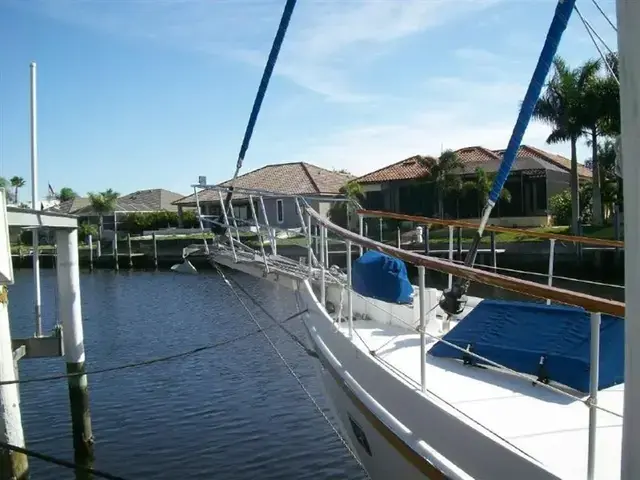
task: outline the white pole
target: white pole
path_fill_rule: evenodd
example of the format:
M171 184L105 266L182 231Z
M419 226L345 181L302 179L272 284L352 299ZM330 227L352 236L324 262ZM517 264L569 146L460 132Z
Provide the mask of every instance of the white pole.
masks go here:
M621 146L623 160L625 217L624 222L625 256L625 318L625 377L621 480L635 480L640 478L640 456L637 449L640 444L640 356L640 253L640 217L637 209L640 202L640 164L637 160L640 156L640 112L638 108L640 101L640 40L640 3L636 0L617 0L618 46L620 61Z
M271 246L271 250L273 255L277 255L277 246L275 232L270 226L269 220L262 195L260 195L259 198L261 211L264 218L264 222L267 228L268 233Z
M556 239L550 239L550 247L548 263L548 286L552 286L553 281L554 259L555 245ZM548 298L546 302L548 306L551 304L551 300Z
M58 306L58 317L62 321L64 353L67 373L73 375L68 377L68 382L71 411L74 451L84 458L92 456L93 452L93 439L89 409L88 388L87 376L85 374L85 357L80 290L77 229L68 230L58 229L56 233L56 242L58 246L57 271Z
M597 402L599 379L600 341L600 333L601 313L591 313L590 368L590 386L589 409L588 459L587 476L587 480L593 480L595 472L596 446L597 422Z
M326 308L326 289L325 266L325 259L324 254L325 244L326 228L324 225L320 225L320 251L319 255L321 260L320 262L321 274L321 301L322 305Z
M37 139L37 107L36 84L36 65L33 61L30 66L31 93L30 114L31 136L31 166L32 210L39 210L38 206L37 175L38 158ZM32 230L32 239L33 253L32 257L33 267L33 275L35 290L35 314L36 336L42 336L41 301L40 267L39 262L39 240L38 236L39 230L36 228Z
M420 331L420 362L421 384L422 392L426 392L426 319L425 296L426 295L425 288L425 266L418 266L419 287Z
M358 214L359 230L359 234L361 237L364 236L364 232L363 217L361 214ZM359 256L363 256L363 249L362 245L359 245Z
M449 232L449 261L453 263L453 258L454 236L454 227L451 225L448 226ZM452 287L452 278L453 278L452 274L448 274L448 288L451 289Z
M353 334L353 320L352 297L352 277L351 254L351 245L352 245L350 240L346 240L346 257L347 263L346 267L347 273L347 282L348 294L347 299L348 321L348 329L349 337L352 338Z
M307 237L308 261L309 279L311 280L313 273L313 264L312 260L313 256L312 247L312 222L311 215L307 214Z
M18 384L6 384L0 386L0 441L23 448L25 444L21 418L19 393ZM9 321L7 287L1 284L0 293L0 380L4 382L16 381L17 377L15 372ZM26 478L28 471L28 463L26 455L13 453L8 450L0 449L0 478Z

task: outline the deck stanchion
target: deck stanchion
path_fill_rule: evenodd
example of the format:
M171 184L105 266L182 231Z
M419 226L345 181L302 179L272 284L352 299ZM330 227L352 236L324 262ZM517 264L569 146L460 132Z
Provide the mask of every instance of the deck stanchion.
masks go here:
M593 480L595 472L596 446L597 420L597 401L599 382L600 339L600 335L601 313L591 313L590 368L590 385L589 408L588 455L587 480Z
M321 302L323 307L326 307L326 295L325 262L325 245L326 229L324 225L320 225L320 251L319 255L320 257L321 279Z
M461 261L463 260L462 253L462 227L458 227L457 232L456 244L457 250L458 260Z
M62 323L64 334L64 353L67 373L73 375L68 377L68 387L70 402L74 451L81 458L93 457L93 439L89 409L88 382L85 373L85 357L80 290L77 229L67 230L56 230L56 242L59 247L58 255L57 284L59 298L58 305L58 315Z
M252 216L256 229L256 231L260 245L260 249L264 264L266 273L269 273L269 269L267 260L264 248L264 242L256 212L254 204L253 196L249 194L249 201L250 209Z
M379 218L379 240L382 244L383 242L383 219L381 218Z
M418 266L419 292L420 336L420 363L421 385L421 389L423 393L426 392L426 317L425 298L426 294L425 287L425 266Z
M236 238L238 242L242 241L240 239L238 226L235 215L233 205L231 199L229 199L229 210L234 229L236 234ZM206 244L206 239L205 242Z
M358 214L359 234L361 236L365 236L364 233L364 220L362 215ZM363 249L362 245L359 245L359 256L363 256Z
M396 230L396 237L397 248L399 248L400 249L402 244L401 243L401 230L399 226L398 226Z
M312 240L312 227L311 220L312 222L311 216L307 213L307 229L306 227L307 233L307 257L309 278L311 281L313 274L313 263Z
M449 234L449 261L453 263L453 254L454 238L453 240L454 232L454 228L453 224L448 226ZM448 289L452 288L453 275L452 274L448 274Z
M353 334L353 323L352 288L352 276L351 253L351 247L352 243L350 239L345 241L346 247L346 254L347 286L347 305L348 325L348 329L349 337L352 338Z
M270 226L268 217L262 196L260 194L259 199L261 212L267 229L270 242L271 246L271 251L273 255L277 255L277 248L276 237L274 232Z
M555 245L556 239L550 239L550 246L548 264L548 286L552 286L553 281L554 259ZM551 304L551 300L548 298L546 302L548 306Z
M233 237L231 232L227 213L227 209L224 206L224 202L221 191L219 189L218 192L221 208L222 206L223 217L225 224L225 228L229 241L234 259L237 264L237 257L233 241Z

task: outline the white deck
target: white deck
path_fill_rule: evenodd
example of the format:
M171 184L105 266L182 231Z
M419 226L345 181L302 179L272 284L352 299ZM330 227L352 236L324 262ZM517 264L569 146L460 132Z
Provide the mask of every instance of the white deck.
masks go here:
M585 479L587 470L588 421L589 410L585 404L503 372L467 366L455 360L427 356L427 389L460 411L538 461L560 478ZM420 384L420 350L419 335L399 326L380 323L374 320L356 320L353 325L358 334L353 336L353 342L365 351L374 350L389 342L378 354L380 358L415 381L418 388ZM620 471L622 419L599 410L598 415L596 473L595 478L611 480L620 478ZM623 403L623 385L599 391L599 405L621 414ZM339 327L346 335L348 326L345 321ZM435 344L435 340L428 340L428 349Z

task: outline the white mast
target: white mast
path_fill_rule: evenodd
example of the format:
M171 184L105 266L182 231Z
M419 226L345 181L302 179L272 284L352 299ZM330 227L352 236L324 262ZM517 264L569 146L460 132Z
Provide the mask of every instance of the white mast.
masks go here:
M37 175L38 158L37 139L37 118L36 83L36 65L33 61L30 66L31 78L31 108L30 112L31 134L31 172L32 194L32 210L39 210L38 204ZM33 265L33 273L35 289L35 311L36 337L42 336L41 305L40 271L39 266L39 230L36 228L32 230L33 239L32 243L33 247L33 253L32 257Z
M640 442L640 301L638 294L640 290L640 214L638 210L640 204L640 28L640 0L617 0L618 45L620 62L621 128L621 148L624 165L624 194L625 286L625 381L622 456L622 480L635 480L640 478L640 456L637 449Z

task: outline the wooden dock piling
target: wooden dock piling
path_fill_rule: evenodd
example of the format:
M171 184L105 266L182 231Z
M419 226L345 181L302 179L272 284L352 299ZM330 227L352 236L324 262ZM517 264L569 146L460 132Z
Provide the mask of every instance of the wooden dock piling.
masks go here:
M93 439L89 409L88 382L85 373L85 358L80 291L78 244L77 230L56 230L56 242L59 246L57 275L58 301L58 311L63 327L64 353L67 373L73 376L68 376L68 385L71 413L74 451L78 457L93 457Z
M154 267L157 271L158 267L158 259L157 244L157 240L156 233L154 232L152 233L153 253Z
M88 235L89 253L89 270L92 272L94 267L93 262L94 262L93 255L93 239L92 235Z

